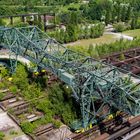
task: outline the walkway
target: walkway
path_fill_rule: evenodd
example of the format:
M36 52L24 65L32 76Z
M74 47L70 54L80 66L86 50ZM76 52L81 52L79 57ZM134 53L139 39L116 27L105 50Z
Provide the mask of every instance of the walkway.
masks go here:
M130 40L130 41L134 39L133 37L125 35L121 33L110 32L106 32L103 34L108 34L115 35L117 37L115 38L122 39Z
M5 135L4 139L9 140L19 140L18 138L20 137L20 140L25 140L29 140L29 139L22 131L16 123L8 116L6 112L4 112L0 107L0 131L2 131ZM12 134L12 132L15 132L15 134Z
M0 59L9 59L9 51L4 49L0 50ZM22 63L28 66L30 66L30 61L27 59L20 56L18 56L17 60ZM12 55L11 58L14 59L16 58L15 55Z

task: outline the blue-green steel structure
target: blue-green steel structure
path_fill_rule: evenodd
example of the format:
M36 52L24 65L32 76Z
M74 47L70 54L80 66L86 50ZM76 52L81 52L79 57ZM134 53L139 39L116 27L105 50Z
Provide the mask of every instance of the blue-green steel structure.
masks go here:
M40 68L49 70L72 88L73 95L76 100L80 105L81 109L81 123L83 128L87 127L90 123L94 123L96 119L104 117L110 113L113 108L120 110L135 116L140 114L140 92L139 79L137 83L132 81L139 78L126 71L124 71L113 66L83 55L68 49L53 39L36 27L11 28L0 27L0 44L6 48L17 57L17 56L21 56L29 60ZM12 70L13 72L16 66L16 62L14 66L13 64Z

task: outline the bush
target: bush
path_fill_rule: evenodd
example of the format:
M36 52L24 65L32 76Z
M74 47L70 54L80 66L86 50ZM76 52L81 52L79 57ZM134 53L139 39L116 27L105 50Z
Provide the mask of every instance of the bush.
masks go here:
M0 93L0 100L2 100L4 98L5 94L4 93Z
M10 133L10 135L17 135L19 133L14 130L11 130Z
M84 26L84 29L79 26L72 24L68 24L66 27L66 31L62 30L64 29L54 31L52 32L48 32L48 35L54 38L59 42L61 43L65 43L77 41L77 40L82 39L97 38L103 35L104 29L104 25L99 23L98 23L94 26L91 25L91 26L89 29L88 26Z
M17 23L12 26L15 27L24 27L29 26L29 24L27 23L20 22L22 23Z
M28 77L27 79L28 75L27 72L24 66L22 65L18 65L17 69L16 70L16 74L15 72L12 76L13 80L13 82L19 89L23 90L27 88L28 86Z
M16 94L18 91L18 89L16 85L12 85L9 89L13 94Z
M33 124L29 122L23 122L22 124L21 122L21 127L24 132L28 134L34 133L32 132L35 130L36 126Z
M58 128L63 124L58 120L53 120L53 123L56 128Z
M2 139L6 136L5 135L4 133L0 131L0 140L4 140Z
M0 26L4 26L5 24L5 23L1 18L0 20Z
M113 27L114 27L116 32L122 32L128 29L128 26L122 22L120 22L113 25Z

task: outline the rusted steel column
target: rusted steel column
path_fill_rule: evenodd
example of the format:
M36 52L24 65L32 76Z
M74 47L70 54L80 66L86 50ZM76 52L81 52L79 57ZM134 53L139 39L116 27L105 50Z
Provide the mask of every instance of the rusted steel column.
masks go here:
M10 24L13 25L13 17L11 15L10 20Z
M47 29L46 25L47 19L46 18L46 14L43 15L44 19L44 30L46 33Z
M22 18L22 22L25 23L25 16L20 17Z
M140 72L140 68L132 70L132 73L137 74L139 74Z
M54 25L56 25L56 13L54 13Z

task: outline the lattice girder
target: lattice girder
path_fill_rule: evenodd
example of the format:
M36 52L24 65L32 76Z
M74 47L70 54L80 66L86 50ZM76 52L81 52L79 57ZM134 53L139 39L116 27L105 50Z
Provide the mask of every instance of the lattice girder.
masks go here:
M34 63L38 66L42 68L48 69L51 71L72 88L75 98L79 103L81 107L82 126L86 128L89 124L94 122L99 116L104 117L111 112L112 107L115 107L116 109L124 111L132 115L136 115L140 114L140 90L139 83L134 83L134 77L126 71L123 71L111 65L101 62L89 57L86 57L83 55L70 50L60 44L55 40L49 37L44 33L40 31L37 27L31 27L27 28L0 28L0 44L8 49L17 56L17 54L29 60Z

